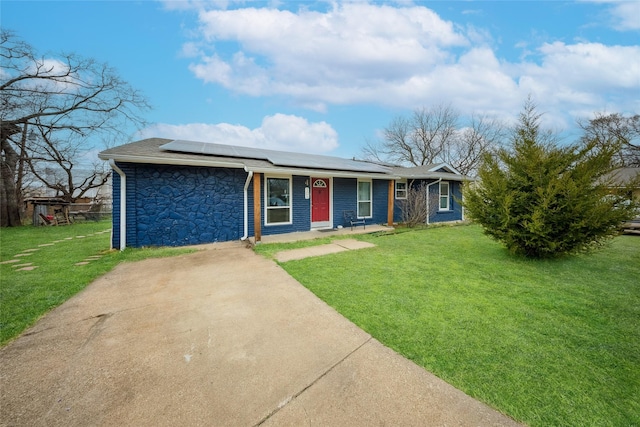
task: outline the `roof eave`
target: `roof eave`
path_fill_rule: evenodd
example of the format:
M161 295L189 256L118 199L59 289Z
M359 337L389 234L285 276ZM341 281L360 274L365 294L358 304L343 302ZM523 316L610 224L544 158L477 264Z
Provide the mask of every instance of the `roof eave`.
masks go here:
M294 175L324 177L361 178L372 178L386 180L400 179L400 177L381 173L351 172L353 171L334 171L307 169L285 168L275 168L256 167L248 166L243 163L213 161L204 159L185 159L149 156L127 155L122 154L118 155L111 155L99 152L98 157L103 160L108 160L112 159L117 162L128 163L157 164L188 166L218 167L243 169L248 172L282 175Z
M319 169L309 169L303 168L299 169L293 168L273 168L251 167L247 166L245 170L257 173L261 173L279 175L289 175L310 176L324 178L334 177L335 178L368 178L384 180L396 180L401 178L398 176L381 173L374 173L351 171L323 170Z
M190 166L220 167L225 168L234 168L245 169L245 165L242 163L226 162L214 161L203 159L185 159L148 156L126 155L107 155L99 152L98 157L103 160L108 160L112 159L117 162L128 163L159 164L171 165Z
M458 181L462 182L467 181L475 181L475 178L463 175L458 175L451 173L440 173L434 172L426 174L418 175L407 175L402 177L405 179L440 179L452 181Z

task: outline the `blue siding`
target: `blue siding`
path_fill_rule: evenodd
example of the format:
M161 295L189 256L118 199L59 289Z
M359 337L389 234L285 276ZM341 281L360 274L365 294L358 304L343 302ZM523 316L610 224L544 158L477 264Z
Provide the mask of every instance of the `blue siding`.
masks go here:
M371 219L367 221L368 223L381 224L387 224L388 192L389 180L373 180L373 201L372 212L373 214Z
M334 178L333 183L333 223L335 228L339 225L348 226L345 222L343 212L346 210L350 210L357 211L357 179L353 178Z
M439 201L439 187L437 183L429 187L430 199L429 201L431 214L428 221L432 223L441 222L449 222L462 220L462 207L460 203L462 199L462 183L455 181L448 181L450 186L450 210L442 211L438 211ZM394 205L394 222L402 222L402 214L400 206L400 201L396 199ZM423 183L428 184L436 182L436 180L415 180L410 187L415 188Z
M292 223L283 225L266 225L264 218L264 199L261 204L262 210L261 214L262 218L262 235L269 235L305 231L310 231L310 200L305 198L305 182L310 177L302 176L293 176L292 191L293 191L292 204ZM264 182L261 181L261 194L264 195Z
M334 178L334 188L333 192L334 208L334 227L339 225L348 226L349 224L345 223L343 212L346 210L352 210L357 212L357 184L358 180L355 178ZM373 191L372 192L372 217L365 220L369 224L387 224L388 190L388 180L374 180L372 182Z
M450 188L450 210L444 211L439 211L436 204L435 212L432 213L430 217L430 222L446 222L462 220L462 206L459 204L462 198L461 183L454 181L448 181ZM438 204L439 194L438 185L434 185L429 189L434 195L434 199Z

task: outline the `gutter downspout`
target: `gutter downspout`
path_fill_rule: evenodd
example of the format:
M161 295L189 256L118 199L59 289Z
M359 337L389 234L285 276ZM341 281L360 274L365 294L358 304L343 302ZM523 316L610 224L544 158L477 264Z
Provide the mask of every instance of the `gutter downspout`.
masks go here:
M248 187L252 179L254 172L252 171L248 171L248 175L245 182L243 195L244 197L244 225L243 223L244 229L244 233L242 237L241 236L241 241L247 240L248 236L248 195L247 190L248 192Z
M126 247L126 174L118 167L113 159L109 159L109 164L114 171L116 171L121 178L120 187L120 250L123 251Z
M441 182L443 178L439 178L438 180L426 185L426 196L427 200L426 201L427 213L427 217L426 224L429 225L430 223L430 219L429 221L430 215L430 208L429 204L430 196L429 188L430 186Z

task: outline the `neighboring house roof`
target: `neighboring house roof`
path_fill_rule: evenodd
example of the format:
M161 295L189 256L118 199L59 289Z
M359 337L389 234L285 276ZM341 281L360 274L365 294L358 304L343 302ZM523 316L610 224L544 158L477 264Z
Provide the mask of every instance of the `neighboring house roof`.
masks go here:
M636 167L626 167L624 168L620 168L613 171L605 176L605 180L609 181L610 180L615 184L622 186L625 186L635 181L637 184L640 179L640 168Z
M192 141L174 140L158 138L150 138L105 150L99 154L100 159L129 163L139 163L238 168L253 172L342 177L368 177L382 179L398 179L402 178L419 179L443 179L460 181L471 179L461 175L447 164L435 164L411 168L393 167L365 161L328 156L297 153Z

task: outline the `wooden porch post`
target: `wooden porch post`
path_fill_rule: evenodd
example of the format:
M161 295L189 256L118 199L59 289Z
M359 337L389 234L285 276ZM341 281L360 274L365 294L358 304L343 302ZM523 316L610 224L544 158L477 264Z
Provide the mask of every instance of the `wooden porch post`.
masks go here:
M394 199L395 181L390 179L389 183L388 196L388 221L387 225L389 226L393 226L394 212Z
M255 243L261 242L261 173L254 173L253 179L254 181L253 185L254 201L254 237Z

